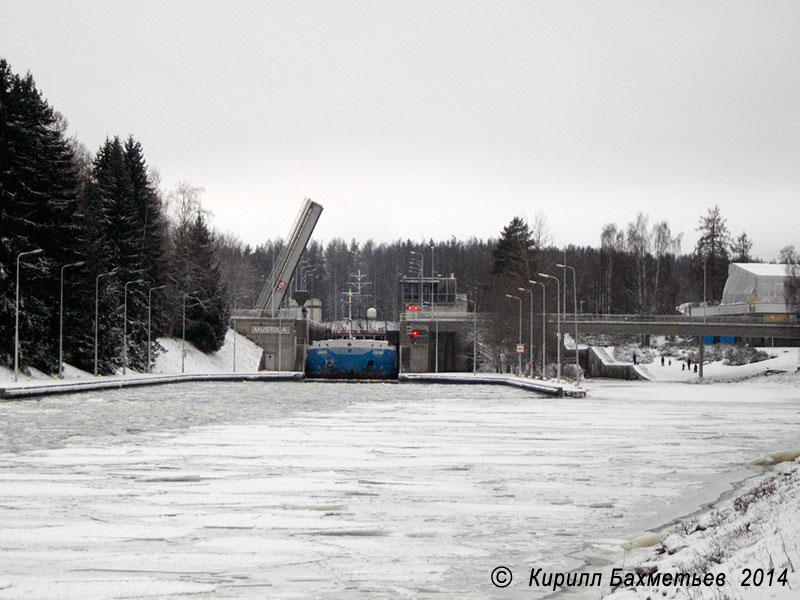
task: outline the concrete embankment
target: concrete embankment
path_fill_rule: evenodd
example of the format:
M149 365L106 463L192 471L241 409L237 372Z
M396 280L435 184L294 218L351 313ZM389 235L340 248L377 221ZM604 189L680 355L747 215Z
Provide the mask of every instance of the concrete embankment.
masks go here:
M651 379L645 367L615 360L611 355L606 348L593 346L589 348L589 377L596 377L631 380L647 380Z
M504 374L482 374L474 375L466 373L422 373L418 374L402 374L398 377L401 383L426 383L459 384L504 385L520 388L529 391L556 396L579 397L586 397L586 390L568 383L545 380L528 379Z
M0 399L17 399L56 394L61 394L152 385L158 385L191 382L202 382L295 381L304 379L304 374L300 372L259 372L255 373L186 374L176 375L134 375L126 377L112 376L88 380L70 381L56 380L52 382L30 382L10 384L0 388Z
M258 372L254 373L185 374L181 375L145 375L113 376L79 380L64 380L25 382L10 384L0 387L0 399L8 400L30 398L47 395L85 392L143 386L196 382L252 382L301 381L306 378L303 372ZM403 374L399 376L399 383L428 383L505 385L539 393L557 396L582 397L586 396L586 390L568 383L542 380L528 379L502 374L488 374L474 375L466 373L427 373L423 374Z

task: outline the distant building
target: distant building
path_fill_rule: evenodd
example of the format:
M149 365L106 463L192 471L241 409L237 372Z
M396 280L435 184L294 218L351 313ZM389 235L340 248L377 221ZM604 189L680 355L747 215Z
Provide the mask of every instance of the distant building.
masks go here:
M787 264L746 263L731 263L721 302L718 306L710 306L705 309L706 315L763 315L765 320L785 320L787 314L791 312L786 305L784 287L787 277ZM703 315L704 308L693 306L688 312L693 316Z
M421 277L403 277L400 282L402 308L399 317L400 364L402 373L441 372L463 372L471 370L475 354L473 338L477 328L477 316L474 311L476 306L468 300L466 294L458 293L456 277L451 276Z
M786 313L790 311L786 307L784 286L787 279L787 264L739 263L732 263L729 267L729 272L724 289L720 307L735 309L737 313Z

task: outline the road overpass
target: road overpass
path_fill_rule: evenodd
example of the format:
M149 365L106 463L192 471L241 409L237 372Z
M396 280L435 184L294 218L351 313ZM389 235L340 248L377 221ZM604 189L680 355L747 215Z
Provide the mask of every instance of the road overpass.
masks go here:
M707 317L704 324L702 316L696 317L681 315L636 315L614 314L584 314L578 313L577 318L579 333L612 334L633 334L703 336L727 336L755 338L800 339L800 322L787 315L786 321L768 321L769 315L752 315ZM575 315L570 312L562 316L562 327L566 333L573 331ZM550 313L546 318L552 326L556 326L556 314Z

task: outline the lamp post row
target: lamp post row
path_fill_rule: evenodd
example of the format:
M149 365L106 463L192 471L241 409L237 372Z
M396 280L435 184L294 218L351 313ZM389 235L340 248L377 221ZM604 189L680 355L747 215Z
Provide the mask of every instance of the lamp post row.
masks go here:
M538 273L539 276L548 279L552 279L556 281L557 287L556 303L557 309L557 381L561 382L561 325L560 302L560 282L557 277L543 273Z
M575 350L576 380L579 386L581 377L579 362L578 339L577 310L577 299L576 272L573 266L562 264L558 264L555 266L565 270L570 269L573 275L573 308L574 316L575 338L574 340ZM564 304L566 310L566 290L565 288L564 299L565 297Z
M546 342L545 319L545 309L546 305L545 292L545 287L544 283L533 280L529 280L530 284L542 286L542 365L541 372L543 379L545 376L546 354Z
M546 344L545 321L545 287L543 283L533 280L529 280L529 283L533 285L538 285L542 287L542 357L541 376L545 378ZM531 375L533 371L533 291L527 288L519 287L517 288L521 291L527 291L530 295L531 304L530 307L530 361Z
M561 304L560 281L557 277L544 273L538 273L539 277L555 280L557 285L556 296L557 320L557 380L561 382ZM578 341L576 272L572 266L558 263L555 267L572 270L573 276L573 302L574 306L575 348L576 382L580 385L580 371ZM545 375L546 356L545 313L545 283L531 279L529 284L542 286L542 364L541 371L543 378ZM526 291L530 296L530 358L531 372L533 369L533 290L526 288L518 287L518 291ZM506 297L518 299L520 303L520 316L519 337L521 342L522 312L522 298L506 293ZM566 317L566 304L563 311ZM566 289L563 297L566 298Z
M41 254L44 250L40 248L17 254L16 262L15 311L14 371L14 381L18 382L19 370L19 315L20 293L20 265L23 257ZM65 270L69 268L83 266L86 261L78 261L62 265L60 272L59 325L59 343L57 376L63 379L63 331ZM94 337L94 375L98 376L98 331L99 309L99 282L101 278L115 274L119 268L96 275ZM142 278L126 282L124 287L123 328L123 375L125 375L128 362L127 357L127 294L129 285L143 282ZM148 289L148 373L151 369L151 295L153 291L165 288L165 284ZM185 332L185 314L184 316L184 334Z

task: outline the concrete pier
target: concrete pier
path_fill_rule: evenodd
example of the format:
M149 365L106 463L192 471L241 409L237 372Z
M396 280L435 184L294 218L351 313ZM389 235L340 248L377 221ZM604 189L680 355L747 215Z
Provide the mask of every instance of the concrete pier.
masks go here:
M301 381L305 380L305 373L293 371L274 372L165 375L146 375L112 376L86 380L21 382L0 387L0 400L22 399L48 395L95 391L152 385L161 385L192 382L254 382ZM565 382L560 383L550 380L527 379L505 374L430 373L400 374L399 383L429 383L499 385L506 385L534 392L563 397L585 397L587 390ZM353 380L332 381L328 380L313 380L317 382L348 383Z
M429 383L454 384L503 385L515 387L529 391L562 397L570 397L581 398L586 396L586 390L569 383L546 380L528 379L505 374L480 374L474 375L466 373L416 373L414 374L402 374L398 377L401 383Z
M213 382L262 381L266 382L275 381L298 381L304 379L304 373L291 371L279 372L236 373L161 375L138 375L123 377L111 376L87 380L69 381L57 380L52 382L46 381L29 382L10 384L0 388L0 399L17 399L57 394L63 394L150 385L158 385L189 382Z

